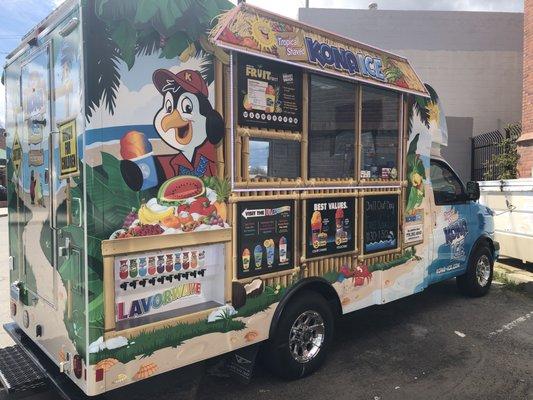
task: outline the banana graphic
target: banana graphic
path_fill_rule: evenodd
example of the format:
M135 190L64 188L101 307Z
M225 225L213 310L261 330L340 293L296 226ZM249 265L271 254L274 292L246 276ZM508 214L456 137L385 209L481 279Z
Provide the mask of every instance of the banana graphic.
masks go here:
M139 208L138 214L139 220L141 224L156 224L160 222L165 218L170 216L174 213L174 209L170 206L166 211L156 212L152 211L152 210L144 204Z

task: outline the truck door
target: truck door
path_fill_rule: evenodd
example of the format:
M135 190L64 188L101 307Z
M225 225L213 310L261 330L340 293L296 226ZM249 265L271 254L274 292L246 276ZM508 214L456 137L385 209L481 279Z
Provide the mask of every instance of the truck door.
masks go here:
M477 227L472 223L471 210L471 202L468 198L463 183L447 163L441 160L431 159L430 174L434 197L434 202L432 209L434 225L433 236L433 258L428 270L430 283L441 281L460 274L466 267L469 251L473 243L474 231Z
M52 211L54 206L53 193L50 186L53 160L53 151L50 121L50 91L49 46L45 45L33 55L21 66L21 87L24 134L24 153L22 159L23 181L23 194L26 211L26 219L27 223L22 234L22 239L24 250L24 271L22 277L25 288L52 305L55 305L55 292L56 286L54 270L55 260L55 236L51 227Z

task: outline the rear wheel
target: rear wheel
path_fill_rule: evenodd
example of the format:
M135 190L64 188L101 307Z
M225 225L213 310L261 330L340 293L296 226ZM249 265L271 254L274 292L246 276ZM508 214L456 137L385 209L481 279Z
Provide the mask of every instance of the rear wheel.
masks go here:
M470 258L468 268L464 275L457 277L457 284L459 289L462 294L472 297L479 297L486 294L490 288L493 276L493 266L494 262L492 254L490 250L487 246L479 246L474 252Z
M283 311L276 330L266 346L264 354L265 360L271 371L281 377L288 379L296 379L309 375L318 369L324 361L332 340L334 329L334 318L328 302L319 294L312 292L303 292L289 302Z

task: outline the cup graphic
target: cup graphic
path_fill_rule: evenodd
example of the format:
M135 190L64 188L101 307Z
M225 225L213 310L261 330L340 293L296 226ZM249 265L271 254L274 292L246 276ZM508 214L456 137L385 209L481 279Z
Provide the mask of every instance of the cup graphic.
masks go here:
M321 213L318 211L314 211L311 218L311 228L312 234L311 241L313 244L318 243L318 235L320 234L322 227L322 222Z
M155 256L150 256L148 259L148 274L151 275L155 275L157 271L156 268L156 260Z
M139 276L143 277L147 275L147 261L146 257L140 257L139 260Z
M287 241L285 237L283 235L280 239L279 244L279 257L280 263L285 263L288 261L287 256Z
M130 259L129 272L130 277L133 278L137 277L138 273L137 259Z
M274 262L275 246L273 239L272 241L272 239L268 239L264 241L264 245L266 250L267 266L271 268Z
M190 266L190 253L188 252L184 252L183 254L183 258L182 265L183 269L188 269Z
M261 245L256 245L254 249L254 255L255 265L256 269L260 269L262 265L263 250Z
M181 261L181 253L177 252L176 254L175 252L174 270L177 271L181 270L182 266Z
M191 254L191 268L193 269L197 267L198 263L198 252L196 251L192 251Z
M157 255L157 273L159 273L160 274L165 272L165 264L164 257L163 255L159 255L158 257Z
M127 279L128 277L128 260L120 260L120 264L119 275L120 279Z
M242 255L243 269L244 271L248 271L249 270L250 262L250 252L248 248L245 248L243 251Z
M206 258L205 250L202 250L198 252L198 267L201 268L205 268L205 264Z
M173 254L167 254L166 257L166 272L172 272L174 267Z

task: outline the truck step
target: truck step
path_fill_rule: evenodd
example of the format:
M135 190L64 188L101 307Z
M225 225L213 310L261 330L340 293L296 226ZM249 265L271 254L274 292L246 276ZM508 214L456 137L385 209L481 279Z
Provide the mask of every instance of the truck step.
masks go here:
M19 345L16 345L0 349L0 381L8 393L21 397L45 390L48 385L46 376Z

